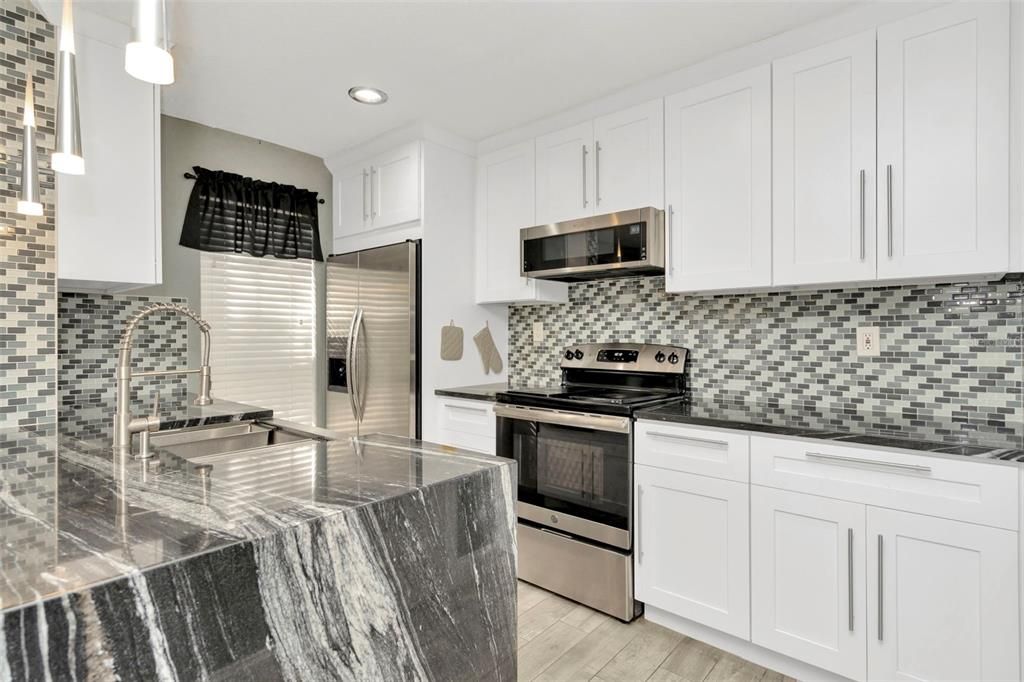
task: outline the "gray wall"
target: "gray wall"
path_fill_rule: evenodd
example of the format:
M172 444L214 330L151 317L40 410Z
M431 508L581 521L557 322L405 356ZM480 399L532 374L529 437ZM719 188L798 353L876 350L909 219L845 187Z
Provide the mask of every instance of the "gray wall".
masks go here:
M320 206L319 216L322 247L325 255L330 252L332 240L332 177L321 158L253 138L164 115L161 127L162 185L162 223L163 285L132 291L132 295L155 297L185 298L196 309L200 309L200 284L199 251L178 246L182 224L193 183L182 175L196 165L213 170L222 170L266 181L274 181L316 191L326 202ZM195 366L199 361L199 344L196 330L190 325L190 365ZM318 294L322 299L324 269L321 265L317 270ZM318 300L318 329L324 330L323 302ZM322 395L322 379L326 371L318 371L318 393ZM317 347L317 357L323 359L322 347Z

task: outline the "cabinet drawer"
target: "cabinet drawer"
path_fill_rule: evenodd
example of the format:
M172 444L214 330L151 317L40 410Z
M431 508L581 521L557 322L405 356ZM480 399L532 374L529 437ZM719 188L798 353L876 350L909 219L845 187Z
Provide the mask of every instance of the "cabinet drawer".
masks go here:
M495 418L491 402L444 398L439 401L439 428L444 431L452 431L483 436L493 440L496 435Z
M750 438L746 435L712 429L684 426L662 422L637 422L635 436L634 458L638 464L744 482L749 481L749 462Z
M751 437L750 474L752 483L940 517L1016 530L1018 526L1018 473L1015 468L981 463L955 461L943 458L874 450L868 447L763 437Z
M441 444L490 455L495 455L496 451L496 441L494 436L489 436L446 430L439 431L439 440Z

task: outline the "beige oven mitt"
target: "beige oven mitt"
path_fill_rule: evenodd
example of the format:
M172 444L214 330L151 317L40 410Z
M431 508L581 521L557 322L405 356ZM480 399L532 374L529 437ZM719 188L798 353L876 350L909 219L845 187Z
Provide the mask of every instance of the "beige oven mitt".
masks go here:
M503 368L503 362L489 329L489 324L485 323L485 327L474 335L474 340L484 366L485 372L499 374Z
M463 355L463 328L454 325L453 319L449 325L443 326L441 330L441 346L440 355L442 360L449 361L460 361Z

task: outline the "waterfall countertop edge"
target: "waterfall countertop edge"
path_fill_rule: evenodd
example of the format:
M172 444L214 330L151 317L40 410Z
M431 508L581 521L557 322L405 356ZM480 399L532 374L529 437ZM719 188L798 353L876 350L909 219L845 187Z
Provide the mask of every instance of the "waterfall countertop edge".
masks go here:
M14 463L0 482L0 528L4 529L0 552L0 619L5 612L182 561L236 544L271 537L280 531L474 474L506 467L514 478L514 462L402 437L379 435L324 441L284 443L218 460L208 477L162 453L148 461L129 460L122 468L115 461L108 432L97 436L98 423L81 419L35 430L0 430L0 464ZM259 412L220 411L193 414L192 419L212 418L210 423L257 418Z

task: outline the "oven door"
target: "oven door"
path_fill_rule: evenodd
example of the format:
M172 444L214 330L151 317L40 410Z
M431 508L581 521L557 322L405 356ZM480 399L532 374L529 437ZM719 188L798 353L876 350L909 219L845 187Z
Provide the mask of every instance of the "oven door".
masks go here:
M515 460L518 465L518 515L520 519L565 533L624 549L631 548L632 442L632 420L628 417L585 414L498 404L494 407L497 420L497 454Z

